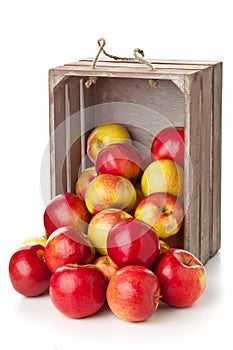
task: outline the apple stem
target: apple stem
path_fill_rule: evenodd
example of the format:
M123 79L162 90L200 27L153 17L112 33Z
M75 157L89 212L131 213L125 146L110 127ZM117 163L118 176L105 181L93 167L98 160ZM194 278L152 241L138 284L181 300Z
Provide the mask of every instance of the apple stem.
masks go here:
M162 213L167 215L171 215L172 213L172 211L170 211L166 210L165 206L162 210Z
M37 252L37 256L45 262L44 251L41 249L40 248Z
M184 265L189 266L190 266L190 264L192 261L192 259L188 259L190 260Z

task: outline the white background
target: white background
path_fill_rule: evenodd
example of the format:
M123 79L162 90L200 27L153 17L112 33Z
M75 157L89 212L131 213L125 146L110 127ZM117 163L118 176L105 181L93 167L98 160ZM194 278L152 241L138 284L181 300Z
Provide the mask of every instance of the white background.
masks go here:
M1 331L1 349L44 349L54 350L77 349L84 346L92 345L94 349L109 347L113 348L131 344L133 348L143 348L150 343L155 348L192 349L219 346L231 339L231 322L228 317L232 316L232 245L233 241L232 222L232 89L233 82L232 65L233 60L232 47L232 10L230 1L146 1L86 1L45 1L1 1L0 10L0 58L1 62L0 97L1 125L0 143L1 157L0 185L1 191L1 225L0 282L1 288L0 309ZM48 69L58 65L95 55L97 48L97 39L103 35L107 41L107 51L120 55L131 56L134 48L138 47L143 49L147 57L179 59L206 59L223 61L224 67L223 92L222 197L222 249L206 266L208 280L206 292L196 305L187 309L173 309L162 306L149 321L137 324L121 321L104 309L98 315L82 320L74 320L66 318L53 309L47 296L31 299L23 298L12 289L8 275L8 263L11 255L27 236L37 236L44 233L43 220L44 204L41 197L40 180L40 170L42 157L48 142ZM43 174L49 190L49 168Z

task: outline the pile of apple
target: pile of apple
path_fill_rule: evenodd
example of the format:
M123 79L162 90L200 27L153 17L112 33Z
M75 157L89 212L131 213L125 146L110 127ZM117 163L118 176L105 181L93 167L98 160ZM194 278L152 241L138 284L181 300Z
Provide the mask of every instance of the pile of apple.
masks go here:
M87 155L93 163L92 167L85 169L77 179L75 193L62 193L53 198L45 209L43 220L46 234L43 238L27 240L10 258L9 267L9 275L14 289L25 296L38 296L48 290L53 305L63 314L72 318L82 318L97 313L106 301L109 308L119 318L133 322L145 320L152 316L161 301L175 307L187 307L196 302L204 292L206 284L206 272L201 262L189 252L177 247L170 247L165 240L179 233L184 219L183 202L184 128L166 127L155 136L151 146L151 157L144 156L124 125L114 123L99 125L89 135L87 141Z

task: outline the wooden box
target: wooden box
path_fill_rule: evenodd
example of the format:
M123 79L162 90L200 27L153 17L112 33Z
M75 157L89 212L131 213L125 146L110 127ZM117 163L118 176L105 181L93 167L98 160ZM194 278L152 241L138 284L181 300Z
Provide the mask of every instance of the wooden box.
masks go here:
M93 70L92 65L92 60L88 59L51 69L49 73L50 105L50 152L51 174L51 197L66 191L74 192L75 184L79 173L86 167L90 166L86 153L86 139L91 130L97 125L109 122L116 122L125 125L132 136L145 150L149 150L154 136L161 129L170 123L176 126L183 126L185 133L185 144L186 150L184 168L184 205L185 215L182 230L171 244L180 246L196 255L204 263L217 252L220 247L221 209L221 110L222 88L222 62L166 60L150 60L153 66L153 70L138 62L115 61L107 59L100 59ZM94 83L87 87L86 83L90 77L95 77ZM150 81L157 81L158 87L151 85Z

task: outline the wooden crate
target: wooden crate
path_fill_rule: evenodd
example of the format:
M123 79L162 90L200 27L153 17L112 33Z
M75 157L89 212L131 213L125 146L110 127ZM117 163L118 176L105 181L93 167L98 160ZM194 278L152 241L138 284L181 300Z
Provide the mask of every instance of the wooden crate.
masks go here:
M50 143L51 177L51 197L66 191L73 191L79 172L90 165L86 156L86 139L91 130L97 125L108 122L116 122L125 125L134 139L138 142L148 151L153 138L158 131L170 123L176 126L184 126L186 151L184 167L184 202L185 216L182 231L171 240L170 244L180 246L196 255L204 263L217 252L220 247L221 209L221 110L222 88L222 62L198 61L163 60L150 60L153 66L153 70L138 62L113 61L108 59L99 60L95 69L91 67L91 58L51 69L49 73L50 105ZM89 77L97 77L96 82L87 88L85 84ZM159 83L158 88L151 86L148 82L149 78Z

